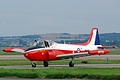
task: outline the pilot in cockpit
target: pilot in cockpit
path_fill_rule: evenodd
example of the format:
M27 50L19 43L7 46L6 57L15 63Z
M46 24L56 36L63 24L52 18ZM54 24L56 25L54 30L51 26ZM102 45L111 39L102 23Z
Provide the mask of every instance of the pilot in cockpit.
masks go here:
M32 47L29 47L29 48L24 51L26 51L34 49L42 48L46 48L45 47L44 41L40 40L37 41L36 39L35 42Z
M33 45L34 46L38 46L45 47L44 42L45 41L39 40L37 41L36 39L35 42Z
M37 40L39 41L35 40L35 42L32 47L31 47L27 49L26 50L26 51L34 49L42 48L49 47L54 43L56 43L48 40Z

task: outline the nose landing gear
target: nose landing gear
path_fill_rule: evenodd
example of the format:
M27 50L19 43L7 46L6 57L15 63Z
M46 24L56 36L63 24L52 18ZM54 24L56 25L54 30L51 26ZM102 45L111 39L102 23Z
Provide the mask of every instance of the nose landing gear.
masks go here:
M31 63L32 67L36 67L36 63Z

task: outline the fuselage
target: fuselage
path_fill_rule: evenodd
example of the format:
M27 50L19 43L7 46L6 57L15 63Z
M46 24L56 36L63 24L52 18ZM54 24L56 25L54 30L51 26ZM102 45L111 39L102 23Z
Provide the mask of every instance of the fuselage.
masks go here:
M102 45L85 45L71 44L65 44L53 43L50 47L42 48L33 49L25 52L24 55L25 57L31 61L44 61L48 60L46 61L53 60L57 60L59 59L55 56L60 55L67 54L71 54L76 53L74 54L85 52L89 52L88 55L84 55L86 56L95 55L105 54L109 53L109 50L98 49L97 47Z

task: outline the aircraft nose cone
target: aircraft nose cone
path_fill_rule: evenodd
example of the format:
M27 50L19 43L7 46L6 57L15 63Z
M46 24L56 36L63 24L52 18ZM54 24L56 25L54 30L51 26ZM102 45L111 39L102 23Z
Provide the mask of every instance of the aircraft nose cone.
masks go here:
M30 52L26 52L25 51L24 56L31 61L38 61L39 56L40 58L38 51L28 51Z
M36 50L32 51L29 51L24 53L24 56L31 61L42 61L47 60L48 54L48 53L43 50L39 51L41 50Z
M30 60L32 55L32 52L25 52L24 55L26 58Z

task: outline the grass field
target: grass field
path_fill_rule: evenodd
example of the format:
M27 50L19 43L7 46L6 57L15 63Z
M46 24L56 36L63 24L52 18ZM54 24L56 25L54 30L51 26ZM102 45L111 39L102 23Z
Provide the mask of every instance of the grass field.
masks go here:
M120 80L120 71L119 71L120 69L118 68L45 68L43 69L0 69L0 77L11 77L26 78L33 78L48 79L72 79L70 78L75 79L95 79L110 80Z
M109 54L115 55L114 54L116 55L120 55L120 49L115 49L117 50L111 50Z

